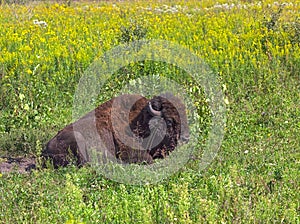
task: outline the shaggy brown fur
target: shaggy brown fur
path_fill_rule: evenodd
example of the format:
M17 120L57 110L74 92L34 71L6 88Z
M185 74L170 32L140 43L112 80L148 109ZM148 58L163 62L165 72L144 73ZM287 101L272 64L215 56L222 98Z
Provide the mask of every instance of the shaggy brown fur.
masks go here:
M177 145L179 140L188 141L189 135L189 129L184 105L180 99L171 94L167 94L164 96L157 96L149 100L142 96L126 94L112 99L102 104L75 122L67 126L48 142L45 149L42 154L44 158L52 160L55 167L68 165L72 159L76 161L79 166L91 160L89 150L92 148L102 151L108 157L113 158L126 163L152 163L155 158L165 158ZM153 109L161 114L161 116L154 116L152 112L149 108L149 101Z

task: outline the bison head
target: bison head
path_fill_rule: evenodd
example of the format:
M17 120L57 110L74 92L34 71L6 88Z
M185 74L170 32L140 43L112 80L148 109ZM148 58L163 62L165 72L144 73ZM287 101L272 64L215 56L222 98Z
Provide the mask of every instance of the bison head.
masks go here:
M151 100L147 100L141 105L146 105L140 111L139 115L132 119L130 123L130 128L137 137L144 139L142 147L148 150L153 159L160 158L164 158L178 145L179 141L186 142L189 140L189 130L186 113L186 109L181 99L169 93L159 96L154 96ZM135 114L136 108L134 104L131 114ZM139 102L135 103L139 105Z

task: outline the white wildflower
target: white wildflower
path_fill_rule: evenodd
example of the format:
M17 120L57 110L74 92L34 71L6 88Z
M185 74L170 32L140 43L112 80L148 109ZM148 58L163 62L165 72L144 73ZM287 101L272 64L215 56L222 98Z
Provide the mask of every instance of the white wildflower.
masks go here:
M36 25L38 25L45 28L46 26L47 28L47 23L44 21L33 20L33 23Z

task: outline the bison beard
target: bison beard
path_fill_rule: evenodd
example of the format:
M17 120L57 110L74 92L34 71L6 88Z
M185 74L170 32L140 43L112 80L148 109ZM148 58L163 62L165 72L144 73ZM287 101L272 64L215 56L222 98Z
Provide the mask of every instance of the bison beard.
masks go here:
M186 114L185 107L180 99L171 94L167 94L163 96L155 96L150 100L139 95L134 95L126 94L112 99L102 104L75 122L70 124L60 131L47 144L42 153L43 158L52 160L54 167L65 166L75 159L78 166L90 161L88 150L93 147L104 149L105 147L107 153L122 162L127 163L143 163L151 164L155 158L165 158L170 152L174 150L180 140L187 142L189 138L189 131ZM158 142L153 142L153 139L162 139ZM162 129L165 129L165 134L161 136ZM101 143L99 148L99 141Z

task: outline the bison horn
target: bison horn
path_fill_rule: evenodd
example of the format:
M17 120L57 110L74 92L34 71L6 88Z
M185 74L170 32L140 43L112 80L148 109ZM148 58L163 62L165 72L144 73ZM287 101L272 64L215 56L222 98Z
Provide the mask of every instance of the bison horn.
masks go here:
M154 110L151 104L151 102L149 102L149 107L148 108L150 113L154 116L161 116L161 111Z

